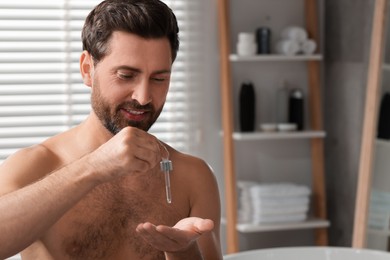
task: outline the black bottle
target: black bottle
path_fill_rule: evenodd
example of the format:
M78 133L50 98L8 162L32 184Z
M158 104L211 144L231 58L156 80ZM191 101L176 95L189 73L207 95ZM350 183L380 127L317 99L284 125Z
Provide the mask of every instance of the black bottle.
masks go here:
M303 94L302 90L298 89L294 89L290 91L289 102L289 122L297 124L297 130L303 130L304 126L304 103Z
M253 84L250 82L244 82L241 86L240 92L239 95L239 114L240 130L243 132L251 132L255 130L255 108L256 110L255 101L255 92Z
M270 54L271 52L271 31L269 28L265 27L261 27L256 30L257 54Z
M378 127L377 138L382 139L390 139L390 119L389 121L390 113L390 93L386 92L383 96L381 101L378 120Z

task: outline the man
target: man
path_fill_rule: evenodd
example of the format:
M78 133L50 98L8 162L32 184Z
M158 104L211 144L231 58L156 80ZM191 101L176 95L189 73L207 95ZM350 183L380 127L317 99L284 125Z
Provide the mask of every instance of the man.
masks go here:
M156 120L162 110L169 87L171 67L178 49L178 30L175 16L167 6L158 0L107 0L98 5L87 17L82 36L84 50L80 59L80 69L85 85L91 87L92 110L87 119L75 128L53 137L38 145L21 150L6 160L0 167L0 259L22 251L22 259L84 259L127 259L221 259L219 240L220 205L216 181L209 167L202 160L180 153L146 132ZM168 203L166 199L164 176L159 166L162 158L171 160L173 165L171 173L172 203Z

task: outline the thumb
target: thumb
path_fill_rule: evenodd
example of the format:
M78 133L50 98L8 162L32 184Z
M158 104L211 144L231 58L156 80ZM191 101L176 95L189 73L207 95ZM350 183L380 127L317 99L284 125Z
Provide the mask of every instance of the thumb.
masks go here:
M201 234L213 230L214 226L214 222L212 220L208 219L204 219L198 218L200 219L196 219L194 223L194 227L198 230L196 231Z

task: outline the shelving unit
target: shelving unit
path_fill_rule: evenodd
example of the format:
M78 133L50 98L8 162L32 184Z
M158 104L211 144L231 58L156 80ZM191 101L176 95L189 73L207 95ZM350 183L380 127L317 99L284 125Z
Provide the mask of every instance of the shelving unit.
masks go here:
M386 63L385 62L382 66L382 69L386 71L390 71L390 64Z
M388 224L389 218L387 210L389 203L386 198L388 198L390 191L388 184L390 180L388 173L388 171L390 164L388 159L388 155L390 151L390 140L376 138L374 141L373 154L375 154L372 167L372 175L370 188L371 188L367 201L368 209L365 239L366 246L371 249L388 250L388 246L390 234L390 230L388 228ZM376 194L376 198L372 197Z
M322 54L289 56L279 55L260 55L249 57L242 57L231 53L230 40L229 0L218 0L220 45L221 77L221 95L224 159L226 214L227 250L229 254L239 251L238 233L258 232L313 228L316 229L316 245L327 245L327 228L329 224L326 214L325 182L324 171L323 139L326 135L322 127L320 64ZM261 225L241 224L237 222L237 194L235 166L235 151L234 142L241 141L251 141L297 139L303 138L311 140L312 188L312 200L314 207L313 211L314 217L302 222L294 223L284 223ZM268 133L262 132L246 133L234 132L234 116L231 64L237 62L307 62L308 88L308 97L310 109L310 130L299 132L278 132ZM319 43L319 37L317 15L317 0L304 0L306 28L310 37Z
M381 236L386 237L390 237L390 230L384 230L369 228L367 231L369 234Z
M272 61L306 61L315 60L319 61L323 59L322 55L317 54L311 55L300 55L290 56L274 54L266 55L245 56L240 56L236 54L231 54L230 53L229 58L231 62L251 62Z
M297 131L293 132L254 132L250 133L234 132L232 135L233 139L239 141L245 141L250 140L248 141L261 140L267 140L288 139L292 139L313 138L324 138L327 134L323 131Z
M237 224L237 230L240 232L245 233L262 232L277 231L290 230L301 229L324 228L329 227L330 223L326 220L313 218L310 218L305 221L301 222L278 223L274 223L258 225L250 224Z
M377 146L388 147L386 148L390 149L390 140L376 139L375 142Z
M292 230L303 229L322 228L326 228L330 226L330 221L326 220L314 218L310 218L305 221L298 222L278 223L273 223L258 225L246 223L238 223L236 226L237 231L244 233L248 233L278 231ZM226 219L222 219L221 223L226 224Z

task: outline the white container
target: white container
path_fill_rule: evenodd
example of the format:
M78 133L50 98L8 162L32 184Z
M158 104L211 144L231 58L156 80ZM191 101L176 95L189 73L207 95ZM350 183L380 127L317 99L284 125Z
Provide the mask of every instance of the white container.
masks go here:
M257 49L257 45L255 41L255 37L254 33L244 32L242 32L238 34L237 50L237 54L240 56L252 56L256 54Z
M255 34L250 32L240 32L238 35L238 42L241 43L255 43Z
M390 260L390 253L375 250L365 249L358 249L342 247L318 247L315 246L311 247L290 247L266 249L252 250L224 256L224 260L298 260Z
M287 132L296 131L297 129L297 124L291 123L280 123L282 124L277 124L277 129L281 132Z
M264 124L260 124L260 130L264 132L276 132L277 130L277 124L271 123L262 123Z

